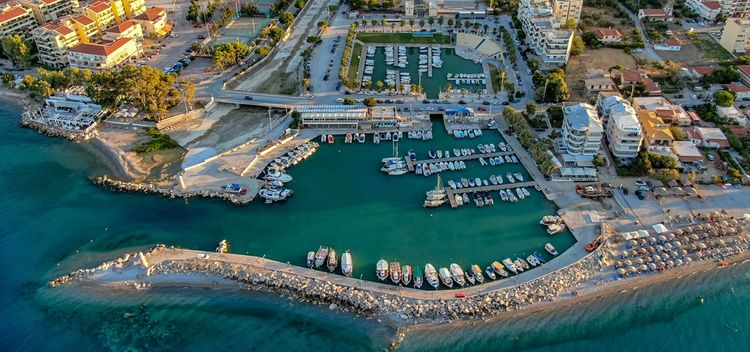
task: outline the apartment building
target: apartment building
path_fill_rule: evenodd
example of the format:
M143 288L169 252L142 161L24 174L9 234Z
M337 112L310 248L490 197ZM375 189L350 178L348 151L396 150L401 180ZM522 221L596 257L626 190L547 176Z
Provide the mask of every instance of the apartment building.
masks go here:
M643 140L641 126L637 118L635 111L626 100L620 100L615 104L607 108L609 115L607 119L606 132L609 148L613 156L625 161L631 160L637 157Z
M80 16L70 17L64 21L69 22L69 27L74 28L78 34L79 40L83 43L87 43L91 41L99 36L99 30L95 21L92 19L84 15L78 15Z
M64 24L57 22L51 22L32 30L32 36L38 50L38 59L43 65L56 68L62 68L68 66L68 59L67 55L68 49L79 44L80 42L77 32Z
M118 67L130 58L139 54L140 51L135 39L129 38L121 38L113 42L104 44L92 44L90 43L80 44L68 50L68 58L70 66L83 69L100 70L108 69Z
M38 24L43 24L57 20L73 13L79 8L79 4L78 0L19 0L20 3L31 9Z
M604 131L600 120L595 108L589 104L581 103L563 107L564 119L562 131L562 142L560 148L562 153L588 160L592 160L594 156L598 153Z
M720 45L728 51L732 53L746 53L747 51L748 42L750 39L750 19L740 18L728 18L722 31L721 37L719 41Z
M118 25L108 28L102 38L104 40L113 42L121 38L130 38L134 39L138 44L142 41L144 36L142 29L141 24L133 20L126 20L126 21Z
M671 153L671 148L674 141L674 137L670 129L670 124L666 123L652 111L637 111L636 113L643 130L643 134L644 142L649 151L664 153Z
M677 124L681 126L689 126L693 121L682 106L673 104L663 97L637 97L633 99L632 104L638 113L641 111L653 112L667 124Z
M32 10L23 6L18 2L12 1L0 5L0 38L3 38L17 34L27 38L31 37L31 32L37 25Z
M115 24L116 24L116 20L115 13L110 5L103 1L99 0L88 4L83 8L83 14L95 21L95 22L100 34L103 34L104 30L105 30Z
M729 17L748 17L750 14L750 0L718 0L721 4L722 10L721 12Z
M571 45L573 37L573 31L568 29L560 29L561 23L557 17L553 14L553 5L549 2L545 0L521 0L518 11L518 17L522 24L522 28L526 35L526 40L536 55L540 58L543 63L553 65L562 65L566 63L569 58Z
M165 8L153 7L147 10L143 13L135 17L134 20L140 23L143 29L144 35L157 36L165 36L171 29L170 25L167 21L167 16Z
M715 20L718 15L722 12L722 4L718 1L694 0L686 0L685 5L702 19L707 21L711 21Z
M553 0L552 4L554 16L562 23L566 23L570 18L577 23L579 22L580 18L581 11L583 6L583 0Z

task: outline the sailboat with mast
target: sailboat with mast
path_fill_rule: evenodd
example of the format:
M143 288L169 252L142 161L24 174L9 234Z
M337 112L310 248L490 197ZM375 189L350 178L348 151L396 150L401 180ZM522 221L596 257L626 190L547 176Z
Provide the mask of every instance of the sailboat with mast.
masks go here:
M426 199L423 205L425 207L436 207L441 205L448 201L447 196L447 192L444 187L441 178L439 174L437 177L437 183L436 187L432 190L426 192Z

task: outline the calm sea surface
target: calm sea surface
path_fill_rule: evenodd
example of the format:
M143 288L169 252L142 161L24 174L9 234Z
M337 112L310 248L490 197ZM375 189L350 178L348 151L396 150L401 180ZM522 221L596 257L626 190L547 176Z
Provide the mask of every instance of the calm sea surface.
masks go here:
M163 243L210 251L224 237L233 243L232 250L303 265L306 252L322 244L353 252L356 276L372 280L377 259L398 260L403 264L446 266L452 262L486 265L493 260L531 253L550 240L536 221L556 209L534 190L531 198L512 205L497 203L493 208L421 209L424 191L435 186L436 179L412 175L388 177L379 172L379 159L392 153L390 144L326 145L308 160L288 171L295 179L288 185L297 192L291 201L280 205L237 207L211 200L172 201L151 196L111 193L88 183L86 176L105 172L90 155L76 145L17 127L18 110L0 105L0 263L3 269L0 278L0 350L58 351L185 350L378 350L389 345L394 331L380 323L269 295L193 289L160 289L136 296L65 289L51 290L44 285L48 279L81 266L91 266L131 248ZM583 306L504 321L482 323L473 327L440 327L409 332L401 346L406 350L636 350L674 349L695 350L708 346L741 350L750 348L746 325L750 310L745 303L750 295L747 266L703 274L699 280L682 280ZM500 135L487 133L481 140L455 140L437 132L432 142L402 142L401 154L412 147L422 158L430 147L449 148L501 141ZM443 173L443 179L523 172L521 166L482 167L473 161L467 171ZM575 244L567 232L551 240L561 250ZM442 124L436 124L435 131L442 132Z

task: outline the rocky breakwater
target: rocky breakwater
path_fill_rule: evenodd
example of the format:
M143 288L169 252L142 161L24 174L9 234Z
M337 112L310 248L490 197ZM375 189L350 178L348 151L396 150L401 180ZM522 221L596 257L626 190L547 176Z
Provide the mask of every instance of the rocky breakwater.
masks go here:
M152 194L171 199L180 198L200 197L209 198L214 198L228 201L236 205L244 205L250 203L253 199L236 194L218 191L205 190L193 191L183 191L176 187L165 187L154 184L122 181L113 179L105 175L98 177L90 177L91 182L97 185L102 186L112 191L120 192Z
M114 260L107 261L94 268L79 269L62 276L55 278L48 283L50 287L55 288L72 282L76 280L87 279L91 279L94 275L104 273L108 271L113 271L122 272L137 266L143 270L148 266L147 257L153 253L163 250L167 247L161 243L144 252L126 253Z

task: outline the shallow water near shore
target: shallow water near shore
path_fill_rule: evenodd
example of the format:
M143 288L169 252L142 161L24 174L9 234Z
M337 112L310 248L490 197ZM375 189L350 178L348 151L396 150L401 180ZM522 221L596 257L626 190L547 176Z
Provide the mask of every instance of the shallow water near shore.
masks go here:
M159 289L129 297L118 294L87 296L68 289L54 290L45 287L46 281L61 273L99 263L135 246L146 246L161 242L210 251L221 237L233 241L233 252L248 252L302 265L305 253L321 243L352 250L359 274L372 279L372 269L379 256L414 264L430 261L438 267L456 261L466 265L473 261L480 263L538 249L548 238L535 221L555 208L540 195L515 205L497 204L492 208L439 209L427 212L420 207L424 190L434 187L435 179L412 175L387 180L397 191L382 186L376 160L390 153L390 144L342 145L325 146L310 159L288 171L296 178L289 186L298 192L289 203L273 206L236 207L210 200L172 201L151 196L111 193L90 184L85 176L105 172L81 147L17 127L18 111L0 105L0 263L4 269L0 279L0 315L6 323L0 329L0 350L90 351L121 350L128 346L141 350L241 349L246 350L377 350L386 347L394 332L380 323L264 294L198 289ZM404 350L591 350L595 349L622 350L652 350L650 346L694 351L700 346L721 346L739 350L750 349L747 326L750 309L745 303L750 296L747 264L726 270L713 271L689 291L696 279L678 280L676 286L663 285L639 296L638 304L630 304L620 295L566 311L543 313L475 328L446 326L408 334L402 346ZM437 138L432 142L403 142L401 154L413 146L422 158L430 145L444 143ZM327 200L311 187L344 187L347 192ZM354 180L338 185L327 174L349 172ZM474 163L467 175L486 177L491 171ZM573 244L569 233L554 237L559 249ZM379 221L363 225L358 222L364 216L379 216ZM402 230L409 237L376 235ZM453 248L452 254L436 253L436 248ZM358 179L364 168L373 179ZM346 163L325 162L340 155ZM352 214L343 219L337 209L344 209ZM694 304L702 294L706 304ZM134 319L124 318L125 313L135 313ZM480 142L464 140L466 147ZM501 175L511 170L499 168Z

